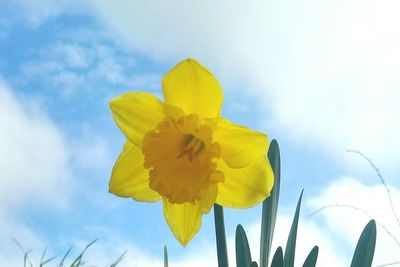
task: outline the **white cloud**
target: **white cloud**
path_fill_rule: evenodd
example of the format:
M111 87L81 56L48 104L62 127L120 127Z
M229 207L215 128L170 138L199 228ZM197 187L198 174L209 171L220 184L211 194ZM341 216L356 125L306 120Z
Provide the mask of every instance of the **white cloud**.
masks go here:
M396 26L400 21L393 11L400 11L400 6L397 1L386 1L379 3L372 1L357 1L337 2L329 5L325 2L307 1L303 12L289 11L286 17L287 27L281 27L280 33L273 36L273 40L281 43L285 40L291 47L282 49L278 47L269 51L271 61L276 62L281 58L281 65L275 70L268 68L274 73L266 84L271 89L275 115L279 125L289 130L298 142L305 143L319 141L332 151L344 150L348 148L356 148L373 157L381 167L395 169L395 153L400 147L400 143L396 137L400 129L397 122L400 115L400 109L396 101L400 96L399 90L395 89L400 85L400 55L397 48L400 44L400 31Z
M57 88L62 88L62 95L66 97L70 97L71 95L75 93L75 91L84 87L85 83L85 77L82 75L74 72L68 71L62 71L52 76L51 79L53 86Z
M248 63L253 59L260 58L260 51L263 34L258 31L263 22L262 16L266 4L261 1L253 1L244 5L239 1L219 1L208 4L203 1L193 1L185 3L174 1L166 3L162 1L147 3L120 1L115 1L111 3L107 1L96 1L93 5L93 9L98 12L99 17L110 30L128 47L136 51L144 52L151 57L165 61L167 59L181 59L185 57L195 57L209 62L233 74L241 76L240 71L244 63Z
M48 60L34 61L25 62L21 66L22 75L26 80L37 79L39 78L42 82L46 83L46 89L56 89L60 91L61 95L67 98L72 96L77 90L84 88L85 84L85 76L78 72L74 70L70 70L66 69L67 63L61 61L55 57ZM68 58L62 58L68 61Z
M397 172L396 153L400 148L399 127L400 107L397 102L400 97L400 55L399 51L400 41L399 18L400 5L398 1L388 0L382 2L353 0L332 2L308 0L298 2L289 0L281 1L254 1L244 4L240 1L221 1L216 2L192 1L186 4L179 1L142 3L122 1L96 1L94 8L98 16L113 34L134 51L139 51L161 61L175 61L188 56L198 58L211 69L230 87L240 84L246 90L239 93L256 95L265 110L259 112L265 115L265 129L278 128L280 135L287 135L300 145L317 142L328 151L333 152L332 158L343 162L342 152L349 148L359 149L374 158L379 166L385 167L392 177ZM349 168L358 169L359 164L347 157Z
M66 148L62 133L61 133L35 103L27 100L21 104L7 86L2 81L0 84L0 105L1 109L0 118L0 164L1 176L0 197L3 208L13 204L29 203L33 200L45 201L54 198L51 205L62 204L65 202L68 195L68 172ZM66 190L65 193L60 195L59 188Z
M320 212L315 216L323 219L321 227L333 235L335 242L335 246L344 250L354 249L359 236L363 228L372 217L377 221L377 241L374 260L374 265L386 264L391 262L400 261L398 255L400 235L400 226L393 214L386 191L382 184L366 185L352 178L344 177L332 183L321 191L318 196L311 198L307 205L315 210L325 206L338 205L351 206L349 207L334 207L326 209ZM395 212L400 215L400 190L396 187L389 186L393 200ZM397 243L394 239L398 239ZM386 230L390 233L389 235Z
M88 68L93 61L94 53L87 48L81 45L74 43L56 43L52 49L54 51L50 51L60 57L65 63L66 67L77 69L82 68Z
M13 16L8 18L12 21L17 21L22 20L28 27L35 28L39 27L42 23L49 19L51 19L63 14L68 11L77 14L84 12L86 8L85 3L81 1L71 0L58 1L44 0L29 0L25 1L21 0L13 0L2 3L2 9L8 13L6 14L13 14Z
M159 76L153 73L137 74L129 75L136 66L136 59L129 53L109 44L102 44L103 41L109 40L99 36L92 41L91 32L81 33L83 42L67 36L65 42L59 41L51 43L44 48L38 51L37 55L40 59L35 59L23 62L20 66L21 73L16 79L28 84L30 81L43 83L46 90L57 90L64 98L71 98L77 93L84 91L99 90L99 86L105 83L119 88L122 87L128 90L134 88L145 90L159 88L160 80Z
M34 101L25 100L21 102L3 81L0 81L0 190L0 226L2 230L0 236L0 261L3 266L16 266L14 259L23 259L23 254L18 251L18 246L10 239L14 237L29 247L41 245L41 241L30 228L23 223L20 217L24 210L43 207L47 209L54 210L66 208L72 188L69 182L69 171L66 146L63 135Z
M399 173L395 160L396 152L400 149L399 126L400 109L397 101L400 97L398 88L400 84L400 31L399 2L395 0L377 2L372 0L364 1L357 0L332 2L308 0L298 2L290 0L278 1L254 1L245 4L241 1L220 1L216 2L194 1L185 4L180 1L132 2L120 1L92 1L89 7L77 1L65 1L61 3L49 1L15 1L12 6L17 6L33 24L66 12L85 12L93 15L106 26L110 35L132 51L142 53L161 61L175 61L189 56L198 58L218 75L226 87L233 87L240 83L245 90L242 94L253 94L266 108L259 113L267 114L264 128L268 130L274 127L280 129L280 135L287 135L300 144L318 141L325 148L334 153L333 158L340 161L344 156L337 152L352 148L358 149L374 158L379 166L386 168L391 177ZM131 84L122 73L123 66L113 60L104 58L91 75L105 77L113 83ZM67 47L70 66L84 66L87 62L75 47ZM72 77L73 84L65 87L73 88L79 80ZM348 167L358 166L350 157Z

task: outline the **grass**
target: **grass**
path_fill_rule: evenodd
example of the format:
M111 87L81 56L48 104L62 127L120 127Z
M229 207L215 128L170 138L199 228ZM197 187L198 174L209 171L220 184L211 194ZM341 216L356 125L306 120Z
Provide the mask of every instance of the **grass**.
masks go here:
M71 257L72 246L64 253L61 259L56 266L59 267L77 267L84 266L87 262L83 258L86 252L97 240L93 240L93 241L86 245L85 247L77 256ZM29 256L32 250L25 250L23 246L14 237L14 240L24 255L23 260L23 267L35 267L31 260ZM35 266L42 267L49 263L53 263L57 261L58 256L46 257L47 249L45 249L42 254L39 264ZM116 259L110 264L105 267L114 267L118 265L123 259L125 253L124 253ZM68 261L70 264L65 263Z

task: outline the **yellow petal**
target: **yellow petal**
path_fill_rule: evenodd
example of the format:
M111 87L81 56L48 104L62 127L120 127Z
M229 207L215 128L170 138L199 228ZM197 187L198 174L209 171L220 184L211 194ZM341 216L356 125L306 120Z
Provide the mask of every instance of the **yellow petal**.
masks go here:
M233 208L248 208L254 206L265 199L269 195L273 185L274 179L272 169L268 160L264 155L246 167L238 169L237 168L233 169L226 165L223 160L219 160L217 168L224 173L225 178L223 182L218 183L218 194L216 202L217 203L222 206Z
M148 93L142 92L133 92L129 93L123 94L115 98L110 101L110 108L111 108L113 117L119 127L126 137L134 144L140 147L142 146L143 137L145 133L156 128L157 124L162 121L165 115L164 104L154 96Z
M202 197L199 202L200 202L201 210L203 214L207 214L210 211L216 200L217 195L218 191L218 188L216 184L212 185L209 186L209 187Z
M200 202L192 203L188 202L181 204L173 204L169 202L166 198L163 198L163 209L164 215L168 224L176 239L184 246L190 241L199 230L201 225L202 218L202 214Z
M211 73L196 61L192 59L186 59L173 68L163 79L162 84L165 103L181 108L186 114L196 114L203 118L219 117L223 100L223 92L218 82Z
M254 131L245 127L233 124L233 123L225 119L212 120L215 122L215 128L213 131L213 141L219 144L221 149L221 157L230 168L241 168L264 156L269 146L268 137L264 134L260 132Z
M157 201L161 199L160 195L149 187L149 171L143 167L144 157L141 151L138 147L127 141L120 155L113 168L108 190L112 193L121 197L130 197L138 201L151 202Z

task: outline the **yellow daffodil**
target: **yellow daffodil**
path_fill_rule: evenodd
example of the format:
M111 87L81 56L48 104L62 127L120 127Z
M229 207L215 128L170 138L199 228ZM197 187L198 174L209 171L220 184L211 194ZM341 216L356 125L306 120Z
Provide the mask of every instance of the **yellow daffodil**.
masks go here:
M123 149L113 168L109 188L110 192L122 197L130 197L137 201L150 202L162 200L164 216L172 232L182 245L186 245L198 231L201 225L202 215L209 212L214 203L230 208L246 208L256 205L268 196L273 185L273 174L268 160L265 156L269 143L266 135L235 124L220 116L223 99L223 92L218 82L210 72L193 59L187 59L177 65L163 78L162 84L164 103L153 95L143 92L126 93L111 100L110 105L114 119L127 139Z

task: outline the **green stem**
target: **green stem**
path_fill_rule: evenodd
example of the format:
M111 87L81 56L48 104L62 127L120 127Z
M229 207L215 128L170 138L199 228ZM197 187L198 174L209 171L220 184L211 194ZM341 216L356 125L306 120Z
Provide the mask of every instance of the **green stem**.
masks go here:
M168 247L164 246L164 267L168 267L168 255L167 248Z
M215 229L216 235L217 255L218 259L218 266L221 267L228 267L228 261L227 250L226 239L224 222L223 209L220 205L216 204L215 203L214 208Z

